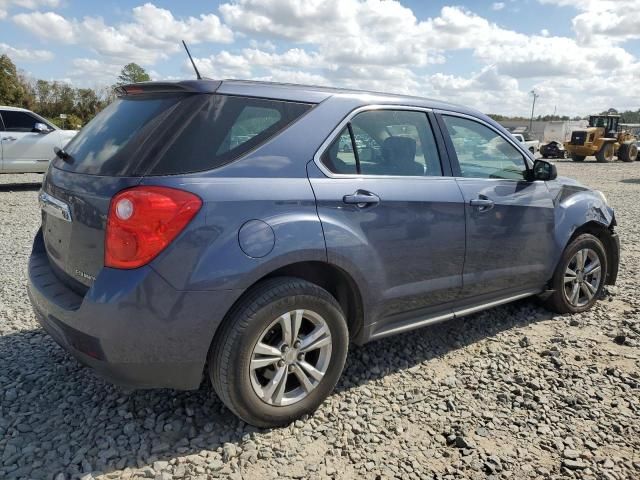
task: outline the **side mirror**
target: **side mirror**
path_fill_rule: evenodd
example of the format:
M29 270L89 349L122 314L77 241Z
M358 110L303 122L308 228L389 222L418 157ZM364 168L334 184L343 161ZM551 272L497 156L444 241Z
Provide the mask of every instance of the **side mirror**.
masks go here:
M539 160L535 160L533 167L533 175L532 173L533 180L539 180L546 181L553 180L557 178L557 170L556 165L546 161L538 159Z
M49 133L50 131L49 127L45 124L40 122L36 122L33 128L33 132L44 134Z

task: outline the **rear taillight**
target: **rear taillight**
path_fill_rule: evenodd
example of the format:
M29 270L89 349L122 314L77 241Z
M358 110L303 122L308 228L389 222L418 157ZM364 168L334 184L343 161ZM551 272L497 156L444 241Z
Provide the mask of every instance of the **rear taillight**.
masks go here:
M140 186L121 191L112 198L108 214L105 238L105 266L124 269L136 268L146 264L155 257L178 235L201 208L202 202L199 197L191 193L171 188L155 186Z

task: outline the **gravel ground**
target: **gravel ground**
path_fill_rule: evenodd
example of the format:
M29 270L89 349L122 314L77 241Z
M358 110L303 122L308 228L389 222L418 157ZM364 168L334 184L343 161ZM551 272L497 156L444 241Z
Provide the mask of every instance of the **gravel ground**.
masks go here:
M635 280L640 278L640 164L558 163L560 172L602 190L616 209L623 248L619 282L609 298L584 315L554 316L529 300L351 349L339 388L312 417L278 430L259 430L242 423L226 410L207 385L195 392L155 391L123 392L104 382L65 353L37 326L25 292L27 258L40 219L36 201L40 175L4 175L0 179L0 478L48 478L58 480L73 478L307 478L553 478L640 479L640 297Z

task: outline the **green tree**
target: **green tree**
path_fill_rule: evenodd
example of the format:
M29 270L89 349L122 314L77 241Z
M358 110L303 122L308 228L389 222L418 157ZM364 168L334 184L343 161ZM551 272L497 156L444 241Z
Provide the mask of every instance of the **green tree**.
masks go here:
M0 105L16 106L21 107L29 107L33 99L30 96L30 92L23 76L18 73L15 65L7 55L0 55Z
M126 84L139 82L150 81L150 77L144 68L135 63L129 63L123 67L119 76L118 75L118 80L117 85L122 85Z

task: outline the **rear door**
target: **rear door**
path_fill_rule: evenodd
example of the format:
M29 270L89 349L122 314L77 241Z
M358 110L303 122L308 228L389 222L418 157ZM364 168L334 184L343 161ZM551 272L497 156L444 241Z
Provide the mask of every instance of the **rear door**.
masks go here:
M525 180L529 165L524 153L516 147L515 142L487 123L473 117L443 112L439 117L449 152L453 158L454 175L464 197L466 216L466 250L463 280L463 296L468 297L485 294L499 294L515 290L542 288L549 278L549 259L553 257L554 204L545 182Z
M360 274L369 287L368 297L375 303L368 306L372 322L379 320L383 323L394 315L430 308L455 299L461 291L464 254L464 208L460 191L453 177L446 176L448 165L443 168L427 111L386 107L355 112L339 126L321 149L315 163L310 165L310 180L317 199L318 211L323 227L330 261Z
M27 112L10 110L0 110L5 128L2 134L3 168L6 172L26 173L31 172L41 172L46 170L48 163L54 155L53 149L56 137L53 130L49 133L40 133L32 131L36 123L41 123L43 121Z

